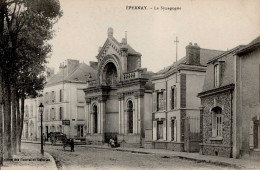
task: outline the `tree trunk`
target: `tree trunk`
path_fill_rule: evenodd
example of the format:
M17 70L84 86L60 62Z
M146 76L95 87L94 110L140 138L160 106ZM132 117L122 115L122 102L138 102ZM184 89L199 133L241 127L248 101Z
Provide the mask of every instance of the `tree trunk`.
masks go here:
M2 70L0 67L0 168L3 164L3 111L2 113L3 106L3 102L2 98L3 94L2 87Z
M17 123L16 125L17 129L17 133L16 137L17 143L18 151L21 152L20 144L21 144L20 134L21 124L21 118L20 109L19 94L16 90L16 107L17 115L17 119L16 123Z
M19 146L19 152L21 152L21 140L23 128L24 114L24 102L25 98L23 94L21 94L21 112L20 127L19 142L20 142L18 148Z
M2 68L0 65L0 168L3 164L3 109L3 102L2 98L3 94L2 87L3 89L2 82ZM3 0L1 0L0 3L0 48L4 47L3 46L3 38L4 22L4 5ZM3 56L3 54L0 54L1 59Z
M12 120L12 131L11 135L12 139L12 148L13 154L17 154L17 143L16 138L17 134L16 119L16 106L17 108L16 103L16 89L12 84L11 91L11 95L12 111L12 116L11 114Z
M10 91L10 87L8 79L5 79L4 88L4 137L4 147L5 145L4 153L4 157L8 159L11 159L12 157L12 152L11 135L11 109L10 104L11 106L10 95L11 95Z

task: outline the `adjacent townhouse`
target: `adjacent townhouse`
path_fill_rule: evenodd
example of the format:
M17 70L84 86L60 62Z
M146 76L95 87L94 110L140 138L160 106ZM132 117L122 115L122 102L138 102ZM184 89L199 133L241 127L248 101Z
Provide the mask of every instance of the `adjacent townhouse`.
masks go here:
M245 46L238 46L224 53L209 61L208 63L203 90L198 95L201 99L201 104L203 108L201 115L201 133L202 137L201 144L201 154L238 158L246 154L259 154L260 132L259 126L260 106L260 42L260 36Z
M224 52L223 51L213 50L200 48L196 43L193 46L191 42L186 48L186 56L170 66L160 71L154 76L152 78L152 82L154 86L153 101L153 108L152 119L153 123L152 132L152 141L147 141L150 145L151 148L157 148L178 151L194 152L199 151L200 133L200 100L197 96L197 93L201 91L203 86L206 69L206 64L208 60Z
M77 60L69 59L62 63L61 63L59 71L55 74L48 74L49 77L43 91L43 97L34 99L25 99L25 112L24 133L23 138L30 139L40 140L40 116L38 107L42 102L44 106L43 121L43 132L46 137L48 133L53 132L61 132L66 134L70 138L85 139L86 133L86 123L85 100L85 95L83 89L86 88L86 82L90 74L95 78L97 71L93 68L97 67L92 63L92 67L85 64L86 63L81 63Z

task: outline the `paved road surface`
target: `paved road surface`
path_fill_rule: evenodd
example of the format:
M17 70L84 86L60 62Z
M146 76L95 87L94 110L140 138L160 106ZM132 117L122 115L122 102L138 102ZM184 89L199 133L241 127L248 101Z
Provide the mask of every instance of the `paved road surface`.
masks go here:
M103 149L92 148L86 147L75 147L75 152L70 152L69 146L64 152L62 146L55 146L47 145L43 148L53 156L57 163L60 170L77 169L113 169L117 168L122 169L211 169L231 169L226 167L215 165L207 163L203 163L187 160L176 158L168 157L164 157L160 155L150 154L146 154L134 153L118 151ZM40 151L40 144L22 143L23 147L38 150Z

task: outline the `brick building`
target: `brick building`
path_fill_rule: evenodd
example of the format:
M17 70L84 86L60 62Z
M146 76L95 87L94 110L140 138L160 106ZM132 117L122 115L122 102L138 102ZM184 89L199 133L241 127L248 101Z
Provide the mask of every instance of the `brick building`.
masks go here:
M179 60L176 68L176 63L160 71L154 76L151 78L154 85L153 102L153 141L150 141L150 147L178 151L194 152L199 150L200 134L199 136L200 128L199 118L200 112L199 108L200 106L200 100L196 94L202 90L206 69L206 64L208 60L223 52L221 51L205 49L199 47L195 42L194 46L190 43L186 48L186 56Z
M238 46L224 53L209 61L207 68L203 91L198 94L201 99L201 104L204 108L201 114L201 133L202 137L201 146L201 153L207 155L212 155L237 158L252 151L258 151L259 147L259 112L260 108L259 99L259 74L260 54L259 50L260 44L259 37L246 46Z
M97 57L98 77L93 79L91 75L89 76L88 87L84 90L87 104L86 108L87 116L87 125L88 129L86 139L90 143L100 144L108 142L109 138L117 138L118 142L123 146L131 146L138 147L142 145L145 137L149 137L149 133L145 133L146 129L151 129L151 99L152 95L151 88L151 83L149 79L151 73L147 72L146 69L141 68L141 54L137 52L127 43L127 39L123 38L121 43L116 40L113 35L113 28L108 28L108 36L103 46L99 50Z

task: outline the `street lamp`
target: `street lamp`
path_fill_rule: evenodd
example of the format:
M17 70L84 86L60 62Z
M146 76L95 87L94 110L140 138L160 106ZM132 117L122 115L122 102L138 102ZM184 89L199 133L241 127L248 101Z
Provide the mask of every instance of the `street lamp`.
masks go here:
M42 156L44 156L43 141L43 130L42 132L43 128L42 123L42 118L44 109L44 105L41 103L40 102L39 109L39 110L41 118L41 152Z

